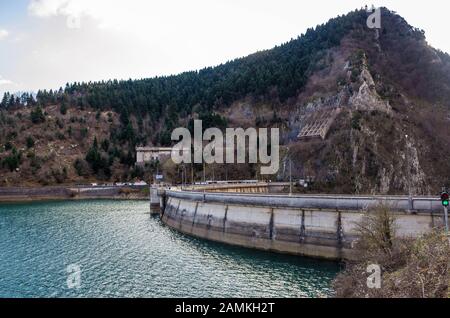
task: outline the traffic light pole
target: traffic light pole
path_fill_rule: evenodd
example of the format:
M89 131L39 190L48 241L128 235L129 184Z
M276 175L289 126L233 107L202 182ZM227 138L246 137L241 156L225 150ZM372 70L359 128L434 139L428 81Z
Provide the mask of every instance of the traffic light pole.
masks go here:
M448 206L444 207L444 218L446 231L447 237L449 234L449 230L448 215L448 207L446 207Z
M449 236L449 229L448 216L449 196L450 197L448 192L446 188L444 187L441 193L441 198L442 204L444 208L444 219L445 225L446 235ZM449 241L450 241L450 237L449 237Z

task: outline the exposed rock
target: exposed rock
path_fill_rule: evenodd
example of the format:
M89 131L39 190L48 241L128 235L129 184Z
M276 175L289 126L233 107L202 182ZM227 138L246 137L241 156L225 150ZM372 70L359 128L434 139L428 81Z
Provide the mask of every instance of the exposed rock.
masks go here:
M358 91L351 96L349 100L349 105L357 110L369 111L376 110L384 112L390 112L391 108L388 101L383 101L377 92L375 88L375 83L373 78L368 68L365 58L362 66L362 70L359 79L360 85Z

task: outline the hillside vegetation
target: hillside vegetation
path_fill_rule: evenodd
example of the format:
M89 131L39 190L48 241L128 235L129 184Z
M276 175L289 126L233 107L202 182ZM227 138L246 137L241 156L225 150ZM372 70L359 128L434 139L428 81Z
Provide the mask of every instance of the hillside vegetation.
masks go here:
M280 127L282 132L283 154L282 170L273 179L287 178L286 161L292 159L294 178L314 177L315 183L308 191L356 193L404 193L410 190L418 194L434 194L450 180L450 162L446 159L450 154L449 128L450 92L450 56L427 45L424 32L411 26L396 13L382 9L382 30L373 30L366 27L367 12L361 9L333 19L280 46L216 66L172 76L138 80L71 83L56 91L39 91L35 98L27 94L17 97L6 93L1 104L0 137L2 168L2 185L33 183L73 182L91 180L122 180L136 178L150 178L157 166L150 165L141 170L133 167L135 145L171 145L170 133L176 127L189 125L194 117L204 120L204 127ZM298 141L297 135L305 125L308 114L336 108L342 109L325 140ZM224 178L255 178L257 168L251 165L227 169L223 166L209 167L207 177ZM167 167L172 179L181 177L176 167ZM194 167L197 177L201 177L201 167ZM55 145L65 149L53 155ZM36 158L44 158L39 166L35 164Z
M348 298L447 298L450 292L450 241L446 234L439 228L416 239L400 237L396 232L396 219L389 206L381 205L371 210L367 211L362 222L357 225L359 239L355 246L354 251L357 261L351 261L347 262L345 270L338 275L333 284L337 297ZM374 267L378 267L380 276L374 275ZM379 285L374 284L379 277Z

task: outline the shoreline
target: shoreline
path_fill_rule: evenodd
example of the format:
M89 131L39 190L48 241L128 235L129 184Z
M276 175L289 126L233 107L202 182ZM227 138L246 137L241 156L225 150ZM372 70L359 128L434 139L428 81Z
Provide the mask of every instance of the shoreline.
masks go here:
M17 204L29 203L50 202L70 202L90 200L102 200L125 201L148 201L148 198L138 197L86 197L76 198L54 197L43 197L41 198L34 198L16 199L6 200L0 199L0 205Z
M132 200L149 200L148 186L107 186L103 187L99 186L95 187L87 186L49 186L45 187L8 187L0 188L0 203L16 203L29 202L50 201L67 200L72 201L90 199Z

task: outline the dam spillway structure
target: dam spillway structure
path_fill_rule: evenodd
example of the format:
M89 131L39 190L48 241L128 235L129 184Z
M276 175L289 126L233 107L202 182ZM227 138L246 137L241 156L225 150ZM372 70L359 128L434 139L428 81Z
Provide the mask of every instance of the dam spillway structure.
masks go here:
M394 196L293 195L273 193L275 188L284 188L286 184L267 183L254 185L257 190L250 190L251 185L245 185L251 193L242 193L243 185L203 186L187 191L176 189L164 191L164 206L161 210L161 219L164 224L182 233L213 241L262 250L295 255L332 260L353 259L352 247L357 238L357 225L362 219L367 209L376 206L381 202L391 207L395 218L396 234L405 237L417 237L443 225L443 218L439 199L431 198L413 198Z
M158 194L159 189L157 186L151 185L149 188L149 193L150 213L152 215L159 215L164 207L164 204L162 204L161 200L164 200L164 196L163 193Z

